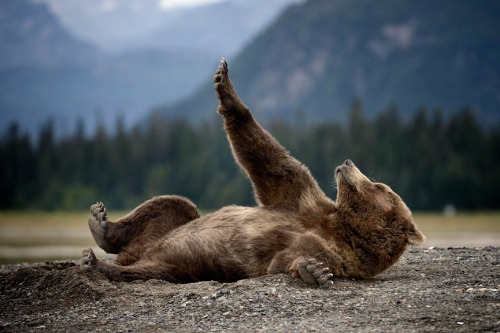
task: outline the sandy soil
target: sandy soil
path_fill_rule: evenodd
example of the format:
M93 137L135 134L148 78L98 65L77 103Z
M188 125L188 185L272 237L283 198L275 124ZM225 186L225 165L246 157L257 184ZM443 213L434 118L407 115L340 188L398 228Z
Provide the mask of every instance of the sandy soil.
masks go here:
M500 247L480 248L455 248L411 249L389 270L371 280L336 279L334 286L327 290L307 286L301 281L285 275L266 276L262 278L243 280L233 283L203 282L181 285L156 280L128 283L113 283L97 272L80 272L77 261L46 262L42 264L0 266L0 332L37 332L42 331L59 332L92 331L115 332L214 331L231 332L266 331L289 332L365 331L386 332L426 332L430 331L449 332L500 332Z

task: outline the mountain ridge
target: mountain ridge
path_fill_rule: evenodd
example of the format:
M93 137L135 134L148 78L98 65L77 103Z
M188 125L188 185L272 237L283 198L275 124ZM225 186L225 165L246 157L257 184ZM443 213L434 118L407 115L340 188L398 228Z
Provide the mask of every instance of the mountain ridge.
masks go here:
M196 31L187 31L183 38L191 40L193 44L159 47L155 45L131 46L124 51L109 53L72 33L66 24L61 23L61 18L53 13L42 0L0 1L0 46L3 50L0 54L0 132L4 132L11 122L18 122L24 130L32 133L38 131L49 118L55 121L58 134L64 135L73 132L78 120L83 120L87 133L92 133L98 124L104 125L109 131L113 131L119 118L129 127L137 122L155 106L174 101L189 95L212 70L211 64L216 62L219 57L199 43L195 42ZM192 15L207 23L203 34L230 27L212 20L222 21L222 17L210 15L219 5L208 5L198 9L194 8L178 13L185 21ZM231 6L226 14L237 20L249 16L255 17L258 10L240 10L231 14L237 6ZM215 43L217 50L229 50L227 46L239 33L234 21L230 29L233 35L225 46ZM247 38L252 29L240 31L242 39ZM291 0L272 0L275 4L284 3ZM83 8L91 4L75 2Z
M79 41L60 25L58 21L43 4L32 3L28 0L3 1L0 10L0 43L3 49L0 53L0 70L21 67L32 67L53 68L57 65L67 66L72 65L86 65L98 55L98 50L91 44Z
M311 0L305 3L290 6L273 25L259 35L240 52L229 65L231 76L239 94L258 116L264 119L275 118L293 119L302 113L313 122L345 118L346 112L354 99L361 99L368 115L374 114L390 106L397 106L405 116L409 116L420 107L439 108L449 112L468 106L474 108L483 122L500 121L500 62L500 43L496 32L500 30L500 24L497 18L500 13L500 4L487 1L421 1L411 0L403 2L392 0L377 1L361 0L345 1ZM196 120L206 118L210 113L206 104L213 104L211 84L207 82L190 98L179 103L158 108L155 111L167 117L185 117Z

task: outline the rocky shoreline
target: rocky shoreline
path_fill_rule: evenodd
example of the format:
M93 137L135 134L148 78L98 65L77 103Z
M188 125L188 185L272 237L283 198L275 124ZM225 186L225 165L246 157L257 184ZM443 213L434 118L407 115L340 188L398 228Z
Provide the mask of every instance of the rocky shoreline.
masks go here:
M113 283L97 272L80 272L77 261L64 261L0 266L0 332L67 332L84 331L107 332L189 332L202 331L231 332L323 332L327 331L352 332L368 331L383 332L426 332L431 331L448 332L500 332L500 247L485 247L481 248L414 248L407 251L393 267L371 280L336 279L333 286L327 290L307 286L301 281L285 275L279 275L243 280L234 283L204 282L185 284L176 284L155 280L126 283Z

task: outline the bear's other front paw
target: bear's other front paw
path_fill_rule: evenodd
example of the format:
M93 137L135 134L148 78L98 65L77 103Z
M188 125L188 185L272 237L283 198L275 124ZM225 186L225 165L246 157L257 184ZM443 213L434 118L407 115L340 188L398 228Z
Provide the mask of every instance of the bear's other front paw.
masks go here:
M302 279L307 283L313 285L318 285L322 287L326 288L334 284L332 280L333 275L330 271L330 269L321 262L319 262L314 258L310 258L300 261L297 265L297 269Z
M82 251L82 257L80 265L80 269L86 271L92 269L93 266L95 266L97 259L92 249L88 248Z

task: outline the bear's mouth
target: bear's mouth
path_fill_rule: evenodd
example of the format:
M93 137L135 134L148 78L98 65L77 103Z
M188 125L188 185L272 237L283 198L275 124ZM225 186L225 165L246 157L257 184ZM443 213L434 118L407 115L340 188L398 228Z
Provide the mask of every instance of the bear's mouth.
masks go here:
M336 175L342 175L345 180L349 182L350 177L348 176L352 175L352 170L354 167L354 163L350 160L349 159L347 160L336 168Z
M343 182L349 184L349 185L353 185L346 171L342 169L345 167L341 166L338 166L340 167L337 167L335 172L336 176L337 183Z
M336 175L341 175L345 178L347 179L349 174L351 170L348 170L349 166L343 164L343 165L338 166L336 169Z
M347 164L342 164L336 168L335 172L337 185L339 186L347 186L351 190L360 191L360 180L357 176L355 171L351 165Z
M345 177L345 176L341 169L340 168L339 166L337 169L336 167L336 175L337 177L342 176L340 177Z

